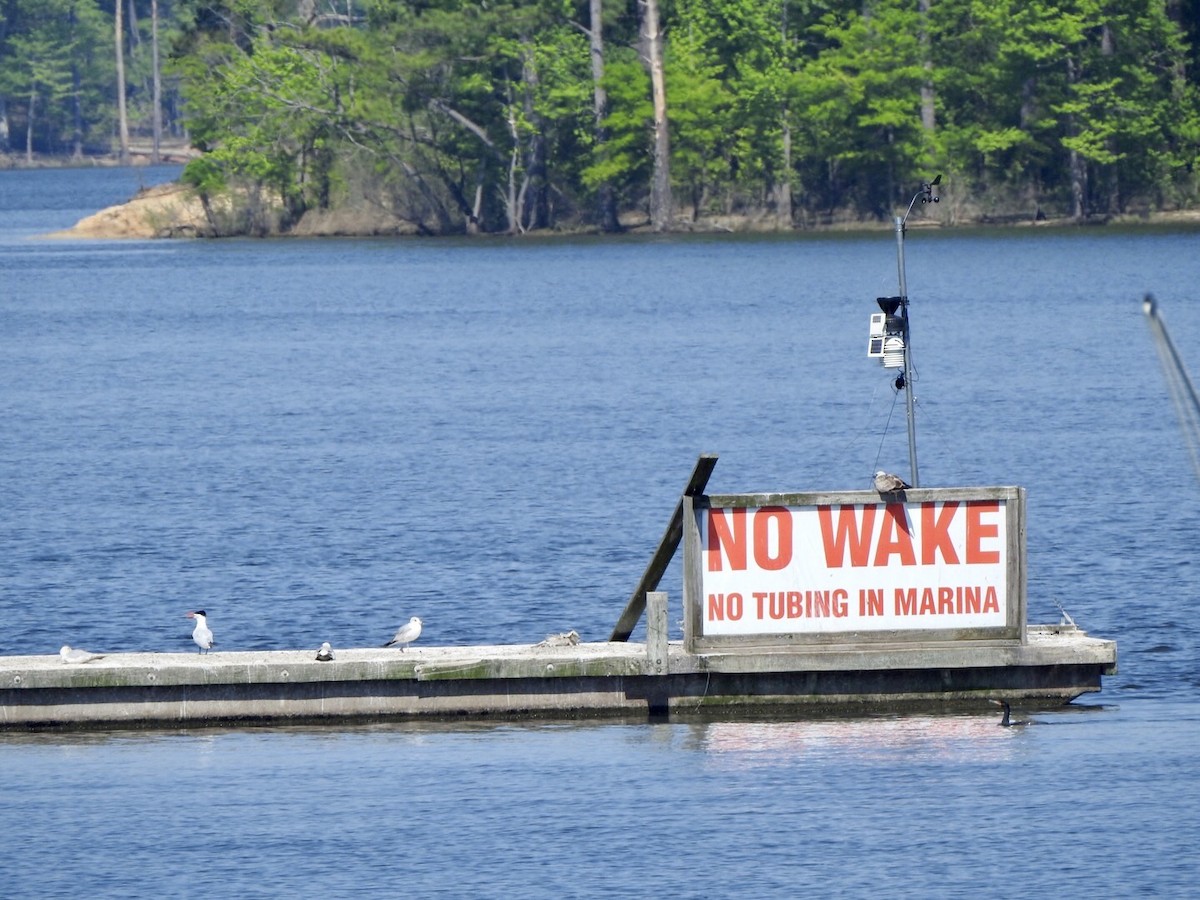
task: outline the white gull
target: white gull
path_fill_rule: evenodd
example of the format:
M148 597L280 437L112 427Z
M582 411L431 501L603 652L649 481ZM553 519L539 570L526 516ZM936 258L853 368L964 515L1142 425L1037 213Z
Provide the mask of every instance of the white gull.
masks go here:
M419 617L413 616L407 623L400 627L392 639L383 646L388 647L396 645L400 646L402 652L406 645L414 641L420 636L422 629L422 621Z

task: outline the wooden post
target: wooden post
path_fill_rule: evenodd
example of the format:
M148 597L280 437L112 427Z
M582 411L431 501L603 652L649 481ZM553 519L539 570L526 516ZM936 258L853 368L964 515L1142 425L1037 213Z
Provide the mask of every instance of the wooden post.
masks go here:
M647 674L664 675L668 673L668 596L666 592L653 591L646 594L647 610Z
M647 592L656 589L678 546L682 535L683 517L683 496L696 496L703 493L718 458L716 454L702 454L698 459L688 483L668 525L652 558L619 619L610 637L609 641L627 641L635 628L645 608Z

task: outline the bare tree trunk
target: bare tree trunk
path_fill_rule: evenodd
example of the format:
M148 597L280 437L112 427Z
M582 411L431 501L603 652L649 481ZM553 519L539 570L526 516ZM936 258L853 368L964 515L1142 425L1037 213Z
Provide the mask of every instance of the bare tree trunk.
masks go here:
M72 144L72 160L77 161L82 160L83 150L83 120L81 90L81 75L77 61L72 59L70 68L71 72ZM76 10L73 6L69 12L68 17L72 38L74 39L78 24Z
M1019 111L1019 127L1023 130L1028 130L1031 126L1037 112L1035 97L1038 85L1035 78L1031 77L1023 82L1022 86L1021 103Z
M519 168L520 154L520 138L512 105L511 88L510 84L509 93L509 112L507 118L512 144L509 160L507 176L507 183L504 197L508 226L507 230L509 234L524 233L523 221L518 203L517 172Z
M1122 212L1122 206L1120 186L1120 168L1114 163L1109 163L1105 168L1107 187L1107 194L1106 213L1115 214ZM1112 57L1115 52L1115 39L1110 22L1106 22L1102 25L1100 53L1103 57ZM1114 139L1110 136L1105 142L1107 148L1114 156L1118 155Z
M72 62L71 72L72 78L72 116L73 120L72 137L72 160L77 161L83 160L83 120L81 90L81 78L78 66Z
M1072 217L1078 223L1084 222L1086 212L1087 174L1086 162L1076 149L1070 149L1069 154L1069 164L1072 198ZM1073 85L1076 81L1076 72L1074 60L1067 58L1068 85ZM1066 124L1066 133L1074 138L1077 130L1075 123L1074 116L1068 116Z
M33 161L33 136L35 117L35 111L37 95L36 88L31 89L29 98L27 119L26 142L26 163L30 165Z
M153 127L152 162L159 163L162 137L162 112L161 79L158 34L158 0L151 0L152 73L153 83Z
M920 90L922 126L931 137L936 127L935 90L932 81L932 74L933 66L930 54L928 33L925 27L931 0L919 0L918 9L921 22L919 36L922 58L922 65L925 75Z
M525 46L523 56L522 74L524 83L522 87L525 118L534 125L534 133L530 136L526 159L526 175L522 186L521 213L529 228L540 229L547 227L550 217L548 191L547 154L543 123L533 101L540 82L540 75L535 64L532 47ZM532 190L532 198L527 194Z
M658 13L657 0L638 0L643 12L642 21L642 37L651 79L654 116L653 168L650 201L650 213L652 229L656 232L670 231L672 217L669 160L669 138L660 26Z
M1078 223L1084 222L1086 214L1086 204L1087 172L1086 165L1079 153L1075 150L1070 150L1070 165L1072 201L1072 217Z
M130 42L131 52L140 46L140 34L137 22L135 0L128 0L129 12L129 22Z
M590 49L592 66L595 122L594 133L597 148L602 152L607 140L607 131L603 124L607 114L607 95L603 86L604 68L602 22L602 0L590 0ZM611 183L606 180L598 186L597 199L601 229L606 233L622 231L617 212L615 196Z
M127 113L123 37L123 5L119 0L115 4L115 47L117 78L119 139L120 145L119 158L121 165L128 165L130 161L129 136Z
M791 130L787 120L788 115L786 105L782 113L782 172L776 181L775 193L776 213L777 226L788 228L792 227L793 205L791 186L792 156Z
M776 176L774 193L776 222L779 228L792 228L793 206L791 186L792 164L792 139L789 118L789 109L786 100L780 108L782 172ZM786 47L788 36L787 3L783 3L781 7L780 30L781 44Z
M474 200L471 215L467 222L467 233L472 235L480 233L480 220L482 213L483 185L482 180L476 186Z

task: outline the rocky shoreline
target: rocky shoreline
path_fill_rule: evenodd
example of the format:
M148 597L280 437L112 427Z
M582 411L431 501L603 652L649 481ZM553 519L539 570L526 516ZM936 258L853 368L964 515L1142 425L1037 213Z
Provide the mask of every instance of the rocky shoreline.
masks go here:
M207 226L205 214L199 199L191 189L174 181L142 190L126 203L109 207L82 219L70 228L48 235L49 237L74 238L142 239L167 237L198 236Z
M176 181L142 190L128 201L102 210L83 219L70 228L47 235L54 238L123 239L192 238L213 236L209 212L193 189ZM357 209L312 210L281 237L313 237L332 236L355 237L416 235L417 228L378 206ZM675 230L681 233L764 233L781 231L773 222L746 216L723 216L680 222ZM1186 226L1200 225L1200 210L1182 210L1105 218L1085 224ZM1006 220L984 219L954 222L954 227L1065 227L1079 224L1068 218L1014 217ZM806 231L868 231L894 228L892 222L858 221L810 226ZM632 217L624 223L630 233L647 230L649 223L642 217ZM951 223L924 219L909 222L909 226L936 227ZM229 218L233 215L231 200L227 199L214 211Z

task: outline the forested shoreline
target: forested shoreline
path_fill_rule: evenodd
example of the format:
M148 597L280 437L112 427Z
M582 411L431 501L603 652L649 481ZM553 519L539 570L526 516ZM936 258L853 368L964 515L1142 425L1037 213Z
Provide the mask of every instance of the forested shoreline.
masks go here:
M906 207L923 180L942 174L941 203L929 211L943 224L1046 219L1086 222L1183 211L1200 207L1200 85L1197 72L1200 3L1158 0L1047 2L1040 0L620 0L223 0L0 0L0 152L14 163L33 164L38 158L152 160L193 147L182 180L196 192L210 235L290 233L317 217L341 217L349 230L442 234L720 227L792 229L884 220Z

